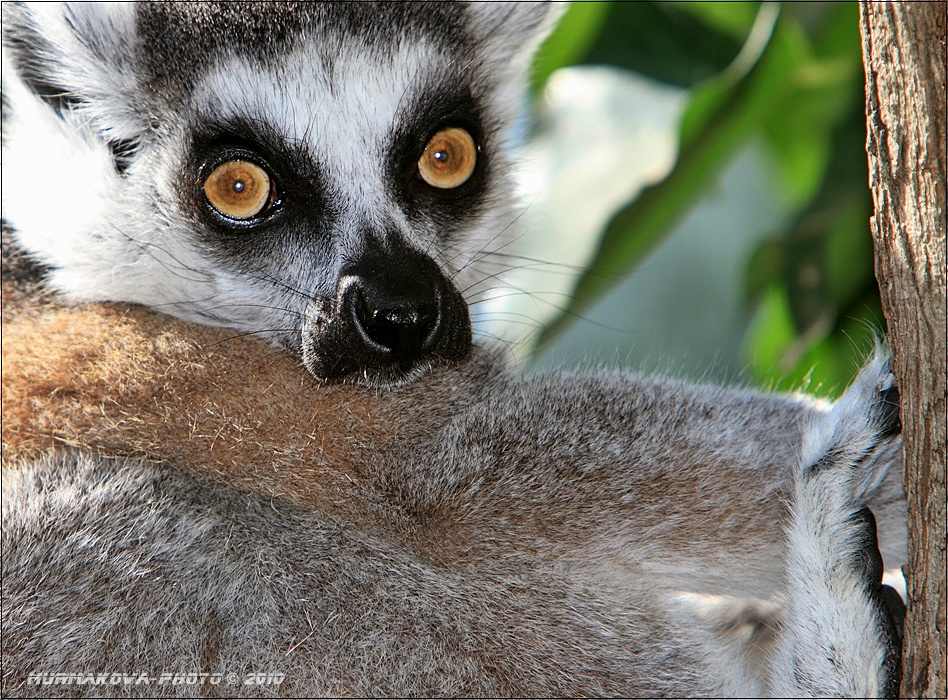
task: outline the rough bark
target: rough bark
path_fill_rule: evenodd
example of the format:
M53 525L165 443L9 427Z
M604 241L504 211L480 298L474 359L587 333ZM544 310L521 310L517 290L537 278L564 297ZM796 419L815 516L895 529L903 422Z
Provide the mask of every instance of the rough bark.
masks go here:
M894 370L901 392L904 445L904 475L909 507L909 561L905 570L909 603L903 647L902 697L946 697L948 693L946 662L946 414L946 358L948 354L948 274L946 264L946 3L862 2L861 25L866 76L869 171L876 212L871 222L876 253L876 271L886 316Z

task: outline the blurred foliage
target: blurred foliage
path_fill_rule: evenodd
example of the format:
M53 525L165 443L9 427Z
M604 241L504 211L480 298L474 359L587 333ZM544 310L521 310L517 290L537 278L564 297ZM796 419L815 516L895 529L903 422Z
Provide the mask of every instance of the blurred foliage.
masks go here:
M640 264L719 179L738 154L753 142L764 142L775 176L794 212L792 225L774 235L752 255L746 278L747 300L754 316L745 341L747 363L759 384L784 388L806 387L813 392L831 396L846 385L876 336L884 331L878 291L873 275L871 240L868 224L871 207L865 151L863 80L857 4L805 3L644 2L640 3L574 3L539 55L534 86L537 94L554 69L577 63L607 64L690 89L690 100L680 125L681 153L671 174L621 209L602 232L597 253L578 282L569 306L545 330L537 344L545 343Z

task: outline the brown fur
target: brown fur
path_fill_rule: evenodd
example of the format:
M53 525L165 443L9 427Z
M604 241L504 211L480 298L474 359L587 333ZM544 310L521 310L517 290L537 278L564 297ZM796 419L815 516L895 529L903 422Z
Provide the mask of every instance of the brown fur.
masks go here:
M380 419L375 392L362 388L321 386L301 369L297 361L252 338L234 336L234 332L185 324L139 307L111 305L67 305L55 302L31 303L5 283L2 344L2 453L4 468L13 461L69 446L117 456L134 456L192 466L210 476L259 492L277 494L301 503L326 505L339 499L359 475L359 466L353 462L351 445L355 434L364 442L378 441L393 427Z

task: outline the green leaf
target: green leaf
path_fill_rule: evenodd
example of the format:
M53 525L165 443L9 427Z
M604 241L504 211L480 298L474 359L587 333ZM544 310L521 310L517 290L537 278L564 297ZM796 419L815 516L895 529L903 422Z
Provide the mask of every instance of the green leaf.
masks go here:
M809 203L817 192L826 174L834 148L833 132L845 117L854 100L858 98L862 84L862 68L856 7L840 5L819 37L810 57L800 62L790 79L790 90L781 109L774 112L765 126L766 141L775 160L775 168L792 203L800 210Z
M562 17L556 28L538 50L534 63L531 84L532 93L537 94L555 70L576 63L582 59L598 36L605 21L609 8L609 3L599 2L574 2Z
M785 240L781 237L775 237L763 242L752 255L747 268L746 295L749 300L759 300L765 295L774 280L781 280L785 274L787 253Z
M683 148L689 147L695 139L704 138L704 131L726 106L728 102L747 80L752 71L761 74L759 63L766 52L770 63L782 63L797 60L793 55L805 51L806 46L800 46L799 35L792 37L786 21L778 23L777 6L771 2L761 8L740 52L725 70L696 88L682 119L681 134ZM780 59L774 60L774 54L783 55Z
M773 377L785 350L797 337L785 289L778 284L771 284L763 295L747 335L748 354L750 363L758 383L766 383L768 378ZM781 368L777 380L785 373L787 368Z
M600 34L584 59L584 63L615 66L627 69L660 82L688 88L716 75L726 68L740 51L746 32L736 37L708 24L694 13L682 10L665 2L620 2L611 4ZM751 4L746 7L753 11L756 4Z
M814 395L836 399L851 382L869 354L881 333L871 313L847 318L841 328L831 333L796 336L792 331L792 323L785 292L776 284L768 293L757 311L746 343L748 363L757 383L782 391L802 390Z
M676 10L687 13L700 20L707 26L741 41L746 38L754 22L758 12L759 3L749 2L729 2L684 1L666 3Z
M784 108L774 113L764 126L764 133L790 201L800 210L812 200L823 181L833 150L832 135L856 95L856 89L861 69L855 60L835 60L821 62L813 61L801 65L790 78L793 90L784 103Z
M826 235L824 246L824 254L828 291L833 301L840 306L850 301L868 282L872 282L873 260L872 240L867 224L871 212L867 201L842 202Z
M833 10L828 19L822 27L814 41L814 48L816 57L823 59L836 57L848 59L853 58L861 65L862 49L862 40L858 29L859 23L859 10L858 3L837 3L830 5Z
M811 332L802 336L797 335L786 290L775 282L768 289L761 300L746 338L746 353L750 368L757 383L775 389L786 391L803 389L817 395L826 394L837 374L837 354L835 345L829 337L829 326L827 322L820 327L814 327Z
M699 196L743 146L760 131L764 122L788 90L788 77L807 48L805 37L792 25L781 19L760 59L749 72L729 86L730 76L726 76L696 93L690 114L682 125L683 144L678 163L665 181L644 191L639 198L617 213L604 233L598 250L586 273L579 279L572 298L564 312L550 323L538 339L537 346L547 342L571 320L607 291L654 249L696 202Z

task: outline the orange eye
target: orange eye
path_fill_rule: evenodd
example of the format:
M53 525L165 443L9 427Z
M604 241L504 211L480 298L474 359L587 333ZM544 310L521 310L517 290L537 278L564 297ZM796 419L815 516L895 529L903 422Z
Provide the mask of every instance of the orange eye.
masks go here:
M219 165L204 182L205 195L212 206L225 216L235 219L249 219L257 215L272 202L272 188L270 176L260 167L252 162L237 160L232 160Z
M474 171L477 158L477 149L473 139L467 131L459 128L448 128L437 133L428 143L418 163L419 173L426 183L436 188L449 189L458 187L466 182Z

